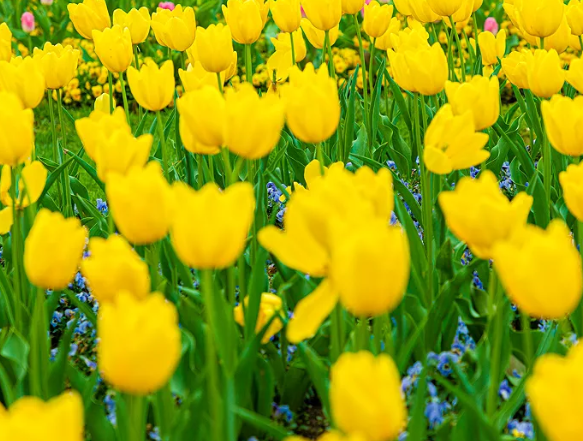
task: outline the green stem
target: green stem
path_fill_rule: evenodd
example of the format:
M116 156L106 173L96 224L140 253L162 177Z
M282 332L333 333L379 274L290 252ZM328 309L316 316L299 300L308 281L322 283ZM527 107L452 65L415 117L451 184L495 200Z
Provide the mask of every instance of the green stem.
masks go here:
M552 185L552 156L551 147L547 136L543 133L543 171L544 185L546 196L546 205L549 210L549 215L551 219L553 215L551 196Z
M500 292L498 280L496 274L493 274L489 288L489 296L492 307L491 314L493 314L492 325L489 330L492 334L490 341L490 382L487 403L487 412L488 416L493 417L497 408L500 373L501 368L500 363L501 352L503 332L502 307L500 299ZM490 269L493 273L496 270Z
M63 164L64 158L64 153L67 149L67 139L65 123L63 116L62 92L59 88L58 95L58 110L59 122L61 127L62 143L62 147L59 152L59 159L58 163L59 165ZM65 209L64 211L65 217L69 217L73 215L73 212L71 200L71 191L68 171L68 167L65 167L61 176L64 190L65 205Z
M114 100L113 81L113 77L111 72L108 72L109 95L110 107L110 114L113 113L115 105L114 104Z
M246 81L251 84L252 84L253 76L253 66L252 62L251 45L246 43L245 48L245 57L246 77Z
M127 438L128 441L144 441L146 434L146 425L147 403L145 397L130 395L124 395L129 421Z
M159 252L158 248L157 243L151 243L146 253L150 273L151 283L151 290L154 292L158 290L160 281L158 268L159 264Z
M374 93L374 73L373 66L375 55L375 46L376 38L373 38L371 43L371 47L370 54L371 54L369 66L369 88L371 95L371 101L372 101ZM371 102L371 106L372 108L372 104Z
M219 73L216 73L218 86L221 93L223 93L223 82L221 77L221 73L217 72Z
M334 363L338 358L343 351L344 347L344 341L343 318L342 307L339 302L335 307L332 313L331 318L331 337L330 344L331 362Z
M368 321L365 317L358 320L356 327L356 350L359 351L365 350L368 351L370 350L370 339L368 325Z
M320 174L323 176L325 173L325 163L322 148L322 143L318 143L316 146L316 157L320 165Z
M47 339L48 328L47 324L44 304L45 300L45 291L41 288L37 288L36 293L36 299L34 305L34 309L30 341L31 345L30 356L31 371L30 376L31 391L32 395L39 397L47 400L49 391L48 384L48 365L49 361Z
M296 61L295 46L294 40L293 33L290 33L290 39L291 51L292 61L292 65L296 65Z
M231 167L230 154L228 149L226 148L222 148L221 151L222 156L223 160L224 169L223 169L225 184L225 186L231 185L233 182L233 171Z
M255 258L257 250L257 224L255 221L256 217L252 224L252 237L250 243L250 259L251 264L255 264ZM255 186L256 164L256 160L248 160L248 181L252 186L255 193Z
M525 312L521 311L520 313L521 317L521 321L523 337L523 343L525 354L525 364L527 368L527 372L531 368L533 360L533 354L534 354L532 337L531 330L531 324L530 317Z
M134 52L134 57L135 67L138 71L140 69L138 51L138 45L133 46ZM143 113L141 105L140 106L138 102L138 121L141 122L142 117L142 113Z
M167 149L166 142L164 134L164 126L162 120L162 116L160 111L157 111L156 114L158 133L160 139L162 154L162 165L165 177L171 182L170 174L169 169L169 161Z
M453 17L450 16L449 18L452 29L451 29L455 39L459 57L460 61L461 74L462 78L462 82L466 82L465 62L464 55L462 49L461 42L454 22Z
M53 100L51 90L47 90L47 97L49 105L49 112L51 123L51 131L52 139L53 155L52 159L54 163L59 163L59 154L58 149L57 134L56 123L53 104ZM63 200L64 188L62 188L62 180L59 180L59 186L61 186L57 196L59 205L63 205Z
M578 38L580 44L582 55L583 53L583 36L579 35Z
M23 251L21 245L21 232L20 213L17 209L17 197L16 193L17 183L17 170L13 168L11 175L11 186L10 190L12 201L12 210L13 222L11 239L12 265L13 276L12 278L15 302L14 306L15 314L15 319L18 329L23 330L22 316L23 306L25 304L24 293L24 287L21 282L22 262Z
M360 24L358 20L357 13L353 17L359 43L360 62L362 71L363 85L364 109L365 116L368 112L368 93L366 77L366 65L364 49L363 45L363 41L361 33Z
M124 77L124 73L120 71L119 76L121 85L123 102L124 108L126 115L126 117L128 124L131 128L131 124L130 115L128 103L126 90Z
M335 79L335 73L333 59L332 50L332 46L329 33L331 32L328 30L326 31L325 32L325 47L328 53L328 66L329 74L331 78Z
M583 222L579 221L577 223L577 240L579 247L579 251L583 259ZM583 336L583 298L579 304L580 318L580 323L577 330L577 335L580 340ZM579 162L579 158L577 156L576 160L577 164Z
M448 43L447 45L448 59L449 81L455 81L456 79L454 62L453 51L453 30L450 32L444 22L442 25L447 36Z
M197 179L197 189L201 189L204 183L204 170L203 165L204 157L202 154L198 154L200 155L197 155L197 170L198 174Z
M539 49L544 49L545 46L544 41L545 41L544 37L541 37L540 40L540 45Z

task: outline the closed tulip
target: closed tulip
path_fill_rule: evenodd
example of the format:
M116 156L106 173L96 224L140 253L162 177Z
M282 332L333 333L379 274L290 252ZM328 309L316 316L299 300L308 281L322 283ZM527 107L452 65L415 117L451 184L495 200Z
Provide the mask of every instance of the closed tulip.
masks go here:
M579 36L583 35L583 3L579 0L570 0L568 5L566 8L565 13L572 35Z
M557 31L563 19L564 11L564 5L563 0L515 0L515 6L520 18L520 21L526 32L536 37L543 38L549 37Z
M291 33L299 29L302 17L301 11L300 0L270 0L270 6L272 17L279 29L284 32ZM362 0L359 0L362 4Z
M528 82L530 90L536 95L542 98L550 98L561 90L565 81L565 72L562 67L562 63L557 52L553 49L548 52L545 50L536 50L532 62L528 67Z
M232 265L244 250L249 230L252 224L255 208L255 200L252 186L248 183L235 183L222 192L214 183L206 184L201 190L197 191L182 183L175 183L173 189L176 202L182 209L177 210L172 220L171 231L171 240L178 257L189 267L200 269L221 269Z
M177 101L178 111L180 115L180 120L179 125L181 138L185 148L191 152L199 154L214 154L219 153L220 149L224 144L224 139L226 106L224 97L217 88L206 86L194 91L190 91L185 94Z
M30 57L20 58L22 57L15 57L10 62L0 61L0 90L17 94L25 108L32 109L36 108L42 100L46 89L44 77L38 63Z
M323 49L325 41L325 32L315 28L313 24L306 18L302 18L301 23L301 28L311 45L318 49ZM339 34L339 25L330 30L329 35L331 45L334 45L338 38Z
M563 197L568 209L579 221L583 222L583 165L572 165L574 164L568 166L566 171L560 172L559 177L560 182L563 192Z
M9 92L2 91L0 94L0 121L2 121L2 130L0 130L0 165L7 165L14 167L26 161L31 155L34 144L34 117L32 109L25 109L21 101L18 96Z
M582 404L581 399L583 388L581 383L583 367L583 345L575 344L564 358L556 354L544 354L536 360L532 374L526 383L526 392L532 411L541 430L550 441L575 441L581 438L583 431L583 421L578 410Z
M4 61L9 62L12 57L12 33L6 23L0 23L0 61Z
M478 35L478 42L482 57L482 64L485 66L497 65L499 61L503 59L506 51L506 30L501 30L496 36L492 33L487 31L483 32Z
M413 15L412 7L411 4L411 0L393 0L394 5L400 14L404 15L405 16L409 16Z
M173 10L158 8L157 12L152 14L151 25L155 35L157 42L161 45L177 51L184 51L192 45L195 39L196 27L195 13L192 7L183 8L181 5L177 5Z
M216 74L209 72L204 69L199 61L194 61L194 63L188 66L187 70L179 69L178 71L183 87L186 92L196 91L204 87L211 87L219 90L219 81ZM221 81L224 85L223 78L223 74L221 74Z
M126 175L110 174L106 184L106 193L113 218L121 234L131 243L137 245L146 245L159 241L167 235L174 206L170 187L163 175L158 162L151 162L143 168L134 168Z
M295 59L296 63L298 63L304 60L307 54L307 48L303 36L302 32L303 31L299 30L292 33L294 44ZM290 34L281 33L275 38L271 38L271 41L275 48L277 52L288 55L291 62L291 43Z
M102 141L97 146L95 157L98 177L105 183L110 174L116 174L127 175L130 170L135 167L143 167L148 161L153 141L152 134L145 134L137 138L123 129L113 132L110 137Z
M98 366L104 380L122 392L137 396L148 395L162 388L171 378L180 360L181 354L181 335L178 323L178 314L174 305L166 300L162 294L154 293L141 300L122 290L114 302L107 302L101 306L98 317L97 336L99 340L97 351Z
M150 292L150 279L148 266L122 237L118 235L113 235L106 239L95 237L89 241L89 257L83 260L81 264L81 272L86 279L92 295L102 304L106 302L114 301L119 292L124 291L139 299L147 297Z
M81 441L85 440L84 429L84 411L83 400L77 391L67 391L45 402L39 398L31 396L25 396L16 400L6 411L0 404L0 439L7 441L12 440L26 441L30 440L61 441ZM66 421L66 424L58 424L59 421Z
M113 14L113 24L121 26L123 28L128 28L131 36L132 44L136 45L144 42L149 35L151 24L151 20L149 12L146 7L141 7L140 10L133 8L127 13L121 9L116 9Z
M284 124L285 116L285 110L283 102L276 95L267 95L259 97L254 87L249 84L242 84L238 91L228 90L226 96L226 113L224 141L226 146L232 152L247 159L258 159L268 155L275 147L279 141Z
M315 28L322 31L328 31L338 26L342 15L342 0L301 0L301 4L308 20L312 23Z
M509 239L514 230L525 226L534 199L524 193L520 193L510 202L500 189L496 176L491 171L487 170L480 174L478 179L465 177L460 180L453 191L441 192L439 196L439 203L445 218L446 224L456 237L467 244L474 255L482 259L491 259L493 246L498 243Z
M223 14L227 23L230 28L234 40L241 44L251 44L257 41L260 37L264 26L267 20L267 13L270 5L263 0L228 0L227 4L222 6Z
M363 28L366 34L373 38L381 37L388 29L393 13L393 6L385 4L381 6L376 0L366 5L364 9L364 15Z
M401 390L401 381L398 369L393 360L386 353L375 357L372 353L365 351L355 353L347 352L341 355L331 369L330 394L330 406L333 419L337 427L347 434L359 434L371 441L382 441L395 439L407 424L407 408Z
M111 114L110 101L110 95L106 93L102 93L98 98L97 97L94 103L94 110L100 112L107 114ZM77 127L77 121L80 121L76 119L75 124ZM114 110L115 108L115 99L114 101ZM125 119L125 113L124 115L124 121Z
M264 344L268 343L270 339L282 329L283 325L282 320L278 317L276 317L282 313L282 300L279 296L269 293L262 293L255 330L258 334L271 321L262 339L262 343ZM234 318L237 323L242 326L245 326L245 316L242 303L234 307ZM249 297L244 298L245 308L248 309Z
M95 51L101 62L110 72L117 73L125 72L132 62L133 56L133 49L131 36L129 28L123 28L119 25L116 25L111 28L107 28L103 31L93 30L93 38L95 46Z
M446 94L454 115L460 115L467 112L471 112L473 116L475 126L475 130L480 131L490 127L495 124L500 114L500 102L499 83L497 77L488 78L476 75L469 82L463 83L447 82L445 88Z
M365 0L342 0L342 10L343 14L352 15L354 15L360 12L364 8L365 4Z
M464 0L427 0L429 7L438 15L442 16L449 17L456 13L462 6Z
M484 148L489 138L487 134L475 131L473 114L469 112L455 116L450 105L446 103L438 112L428 128L425 137L424 163L430 171L437 174L447 174L455 170L466 169L481 163L490 157L490 153Z
M127 123L126 117L123 108L117 107L111 115L109 113L109 101L107 100L107 113L97 110L92 112L89 117L77 119L75 122L76 131L88 156L95 161L97 156L97 150L98 146L109 141L114 133L122 130L129 135L131 133L131 129Z
M111 22L110 17L105 0L83 0L83 2L78 4L70 3L67 6L70 18L77 32L87 39L91 40L93 30L101 31L111 26Z
M390 22L389 26L386 32L380 37L375 39L375 48L384 51L394 48L392 41L392 35L397 35L401 28L401 22L397 17L393 17Z
M13 224L13 211L12 207L8 206L0 210L0 235L4 235L9 233Z
M404 89L413 92L418 92L423 95L428 96L435 95L443 90L448 76L448 70L447 59L439 43L435 43L433 46L423 49L401 51L395 52L389 49L388 54L395 82Z
M583 133L581 129L583 122L583 96L579 96L573 99L559 95L554 95L550 101L542 101L541 108L546 132L551 145L562 154L577 157L583 155Z
M219 73L228 69L232 62L233 56L233 48L231 32L229 26L220 24L216 25L211 25L206 29L198 27L198 37L195 42L197 51L198 59L205 70L214 73Z
M60 44L53 46L50 42L46 42L42 50L37 48L34 49L33 58L39 63L48 89L59 89L68 85L71 80L75 77L80 54L79 50L75 49L68 45L64 47Z
M552 220L546 230L530 225L515 231L510 240L496 244L493 249L494 266L509 298L519 309L532 317L548 319L560 319L573 312L579 303L583 287L581 275L582 271L581 257L574 245L569 230L562 220Z
M566 77L566 81L572 86L580 93L583 93L583 59L577 58L571 61L569 68L565 75Z
M290 84L282 92L286 107L286 115L287 125L297 138L304 142L311 143L318 143L329 139L335 132L339 123L341 111L336 82L329 77L327 69L323 66L316 72L313 66L310 62L305 68L303 72L296 68L292 69L290 76Z
M39 288L57 290L65 289L74 277L77 271L81 260L87 237L87 231L76 217L66 219L58 212L53 213L46 209L41 209L37 215L30 231L25 241L24 262L24 267L27 276L31 283Z
M11 194L12 181L11 178L11 167L7 165L3 166L0 182L0 199L3 205L20 209L25 208L38 201L45 187L48 172L44 165L39 161L33 161L23 167L20 173L20 180L18 185L18 189L14 203Z
M533 55L530 51L522 50L521 52L515 51L511 52L508 56L502 59L501 65L505 75L511 83L520 89L529 89L528 76L529 67L533 60Z
M409 0L410 5L413 18L418 21L422 23L432 23L438 21L442 19L442 17L433 11L429 4L428 0Z
M172 102L174 93L175 86L174 67L171 60L166 61L159 67L152 59L147 59L139 71L132 66L130 66L127 73L129 86L134 97L139 104L146 109L152 111L158 111L164 109Z

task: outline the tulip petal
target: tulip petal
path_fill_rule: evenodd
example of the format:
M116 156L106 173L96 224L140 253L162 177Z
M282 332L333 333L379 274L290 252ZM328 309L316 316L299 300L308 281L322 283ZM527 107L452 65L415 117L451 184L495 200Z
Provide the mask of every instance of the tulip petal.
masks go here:
M2 235L7 234L10 230L13 223L13 218L12 209L11 207L7 207L1 210L0 211L0 235Z

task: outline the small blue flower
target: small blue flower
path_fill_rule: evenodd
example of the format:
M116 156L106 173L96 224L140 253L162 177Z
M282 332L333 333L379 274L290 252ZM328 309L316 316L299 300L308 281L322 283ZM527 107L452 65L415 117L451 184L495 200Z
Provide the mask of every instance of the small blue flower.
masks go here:
M534 439L534 429L532 423L528 422L523 422L516 420L511 420L508 424L507 428L509 433L515 438L524 439Z
M60 323L63 317L63 315L61 312L55 311L53 314L52 320L51 321L51 325L53 328L58 326Z
M99 198L97 199L96 200L96 207L102 214L106 215L108 212L108 207L107 202L103 201L103 200Z
M512 392L512 389L507 379L504 379L501 384L499 390L499 394L501 398L505 401L509 398Z
M444 419L444 413L450 408L451 408L450 404L444 401L432 400L427 405L424 414L428 421L431 429L432 429L442 424Z

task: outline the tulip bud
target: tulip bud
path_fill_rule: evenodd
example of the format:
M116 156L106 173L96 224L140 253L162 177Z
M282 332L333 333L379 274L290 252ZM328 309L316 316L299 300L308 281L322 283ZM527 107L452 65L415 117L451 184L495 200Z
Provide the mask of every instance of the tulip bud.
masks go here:
M228 0L227 4L222 6L222 11L228 26L229 26L234 40L241 44L251 44L257 41L260 37L264 26L267 21L267 16L269 9L269 3L265 3L265 0Z
M23 167L20 173L20 180L16 194L16 200L13 202L10 192L12 186L11 171L11 167L7 165L3 166L0 181L0 200L4 206L14 207L17 209L23 209L38 201L45 187L48 171L40 161L33 161Z
M119 292L124 291L139 299L147 297L150 292L150 279L148 266L122 237L114 234L107 239L96 237L89 241L90 256L81 262L81 272L86 279L92 295L102 304L105 302L114 301Z
M10 92L17 95L22 102L25 108L32 109L36 108L43 99L45 91L45 80L38 62L29 57L23 58L17 57L12 59L10 63L2 61L0 61L0 91Z
M282 320L278 317L282 312L282 299L276 295L269 293L262 293L255 330L258 334L271 321L270 325L266 330L262 340L262 344L268 343L270 339L282 329L283 325ZM245 325L245 316L242 303L234 307L234 318L237 323L244 327ZM249 307L249 297L245 297L244 303L247 311Z
M306 18L302 18L301 23L301 27L304 33L312 46L318 49L323 49L325 41L325 32L318 29L314 27L312 23ZM338 38L339 32L339 27L337 26L330 30L329 35L331 45L334 45Z
M50 42L46 42L42 50L37 48L34 48L33 57L39 64L45 80L47 89L59 89L68 85L71 80L75 77L80 54L79 50L75 49L68 45L64 47L59 44L53 46Z
M231 32L229 26L220 24L216 25L209 25L206 29L198 27L198 37L195 42L197 52L198 60L206 71L214 73L219 73L228 69L232 62L233 58L233 48Z
M291 33L299 29L302 17L300 4L300 0L270 0L270 8L273 19L280 30L287 33ZM361 4L363 0L359 0Z
M326 31L332 29L339 25L342 15L342 0L301 0L301 4L308 19L317 30Z
M172 10L160 8L152 15L151 22L151 26L154 32L157 42L161 45L182 52L189 48L193 43L195 39L196 27L195 13L192 7L187 7L183 9L182 5L178 5Z
M151 20L149 12L146 7L141 7L139 10L134 8L127 13L121 9L116 9L113 14L113 21L114 25L119 25L123 28L128 28L131 36L132 44L136 45L144 42L148 36L151 24Z
M506 31L502 30L495 36L490 32L483 32L478 35L478 42L482 56L482 64L485 66L490 66L498 64L499 60L503 59L506 51Z
M125 291L121 291L114 302L106 302L99 310L97 333L99 344L97 348L98 366L104 380L122 392L138 396L149 395L161 388L170 380L181 358L181 335L178 323L178 314L174 305L166 300L162 294L154 293L141 300L137 299Z
M135 138L123 128L112 133L110 137L102 140L96 145L95 159L98 177L102 182L106 182L110 174L116 174L127 175L132 168L137 167L143 167L148 161L153 141L152 134L146 134Z
M492 33L495 37L498 34L499 30L499 25L495 18L493 17L489 17L485 20L484 27L484 31ZM480 35L479 33L478 38L479 40Z
M581 129L583 121L583 97L579 96L573 99L559 95L554 95L550 101L544 100L541 105L542 114L545 127L549 142L560 154L576 157L583 155L583 133Z
M107 28L103 31L93 30L93 37L96 53L102 63L110 72L117 73L125 72L132 62L133 56L133 49L130 31L128 27L122 28L120 25L116 25L111 28Z
M76 274L81 260L87 237L87 230L76 217L66 219L58 212L53 213L46 209L41 209L37 215L28 236L25 241L24 262L24 267L28 278L33 285L43 289L61 290L66 288Z
M520 21L527 33L540 38L545 38L550 36L556 32L559 28L563 19L564 11L564 5L563 0L515 0L516 10L520 18Z
M568 209L579 221L583 222L583 166L571 164L567 168L567 170L560 173L559 176L560 183L563 191L563 197Z
M94 110L97 111L102 112L106 114L110 114L111 113L110 104L110 95L106 93L102 93L95 101L94 106ZM115 99L114 102L114 109L116 108L115 105ZM75 124L77 125L77 121L76 119ZM124 115L124 121L125 119L125 113Z
M0 60L8 62L12 59L12 33L6 23L0 23Z
M175 183L173 187L174 196L181 209L177 210L172 220L171 231L171 240L177 255L187 266L198 269L221 269L232 265L243 252L249 230L252 224L255 208L255 200L252 186L248 183L235 183L222 192L214 183L206 184L201 190L197 191L182 183Z
M166 60L160 68L152 59L147 59L139 71L132 66L129 67L127 73L129 86L134 97L139 104L146 109L152 111L158 111L163 109L169 105L173 99L175 87L174 67L171 60Z
M110 17L105 0L83 0L83 2L78 4L74 3L69 3L67 7L69 14L69 16L77 32L87 39L91 41L93 30L103 31L106 28L111 27L111 22Z
M106 184L106 193L112 215L116 225L123 236L131 243L137 245L146 245L159 241L167 235L173 210L173 201L170 187L164 177L159 162L150 162L143 168L133 168L125 176L113 173L109 175Z
M462 6L464 0L427 0L429 7L437 14L441 16L449 17L454 15ZM473 0L472 1L472 8L473 6Z
M528 82L530 90L539 97L544 98L549 98L561 90L565 81L565 72L562 67L562 63L557 52L553 49L548 52L545 50L536 50L532 62L528 64Z
M109 111L109 98L107 98L107 113L97 110L92 112L89 117L77 119L75 125L78 135L88 156L95 161L97 154L97 150L98 146L109 141L114 133L122 130L128 134L131 134L131 129L127 123L125 113L122 108L116 108L110 116Z
M376 0L371 2L364 7L364 15L363 28L366 34L373 38L381 37L388 29L393 13L393 6L385 4L381 6Z
M476 75L469 82L463 83L446 82L445 91L454 115L460 115L467 112L471 112L473 116L475 126L475 130L480 131L490 127L496 123L500 114L500 102L499 83L497 77L488 78Z
M533 55L530 51L522 50L521 52L515 51L512 52L506 57L501 62L504 73L510 82L518 88L521 89L529 89L528 76L529 65L533 62Z
M342 10L343 14L350 15L354 15L362 11L365 5L365 0L342 0Z
M2 91L0 94L0 119L3 125L2 130L0 130L0 165L8 165L14 167L26 161L31 155L34 144L34 117L32 109L25 109L21 101L18 96L11 93Z
M27 11L22 14L21 19L21 25L24 32L29 33L33 32L35 29L35 20L34 15L30 12Z

